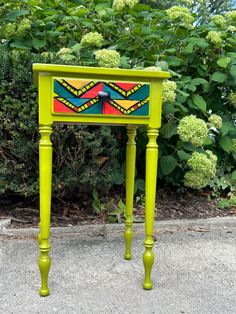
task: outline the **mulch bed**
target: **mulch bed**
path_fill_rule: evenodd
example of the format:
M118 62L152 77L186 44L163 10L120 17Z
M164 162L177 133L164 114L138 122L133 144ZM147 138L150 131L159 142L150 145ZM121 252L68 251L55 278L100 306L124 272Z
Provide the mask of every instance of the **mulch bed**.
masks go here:
M217 207L217 201L208 199L210 193L204 192L205 193L195 192L182 194L170 189L159 189L157 193L157 199L155 215L155 220L182 219L203 219L213 217L236 216L236 208L221 209ZM120 199L124 199L124 195L113 194L110 198L106 197L102 198L101 200L105 207L105 210L99 213L95 213L91 205L91 200L88 198L84 200L73 202L71 201L53 200L53 205L51 217L51 226L71 226L81 224L94 224L109 223L109 219L110 213L117 210L117 205ZM5 218L11 218L11 228L38 227L39 219L39 210L35 204L16 199L12 196L7 199L0 199L0 219ZM143 204L139 200L134 205L134 222L143 222L145 209ZM118 213L117 218L118 222L124 222L124 215Z

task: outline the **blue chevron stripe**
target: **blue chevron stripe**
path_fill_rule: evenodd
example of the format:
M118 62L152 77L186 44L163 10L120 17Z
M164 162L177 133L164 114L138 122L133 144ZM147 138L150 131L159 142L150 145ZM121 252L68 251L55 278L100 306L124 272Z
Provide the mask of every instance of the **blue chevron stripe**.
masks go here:
M72 104L77 107L79 107L86 103L87 102L91 100L92 99L82 98L77 98L63 97L63 98L67 100Z
M88 108L80 112L80 114L102 114L103 105L102 101L99 101L99 102Z
M111 88L105 84L103 86L103 91L105 92L109 92L110 94L110 98L112 99L114 99L121 100L126 98L122 96L122 95L115 91Z
M64 87L61 86L57 80L54 80L54 92L58 94L61 97L65 98L69 98L73 97L73 95L67 91Z
M149 114L149 103L146 103L146 104L139 108L129 114L129 115L138 116L148 116Z
M128 99L131 100L140 100L140 101L148 97L150 93L150 86L147 84L146 84L143 86L138 90L131 95L130 95Z

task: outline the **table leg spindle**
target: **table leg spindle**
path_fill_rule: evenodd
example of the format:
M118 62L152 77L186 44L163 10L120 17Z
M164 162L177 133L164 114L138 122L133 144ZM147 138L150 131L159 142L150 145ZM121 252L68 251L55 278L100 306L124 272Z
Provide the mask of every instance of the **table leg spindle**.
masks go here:
M126 216L125 225L126 227L124 235L126 247L124 258L129 261L132 257L131 250L132 239L133 235L132 227L133 221L133 200L134 194L135 172L136 150L135 135L136 137L136 127L134 126L129 126L128 125L127 130L128 139L126 147Z
M158 129L149 128L147 132L148 140L146 151L146 188L145 186L146 192L146 198L145 196L146 201L145 222L145 228L146 238L144 242L145 250L143 257L143 261L145 270L145 278L143 288L147 290L152 289L151 274L153 264L154 260L154 255L152 250L154 243L152 236L153 235L154 215L156 192L157 165L158 157L158 147L156 141L158 134Z
M39 156L40 178L40 232L38 237L40 250L39 267L41 275L42 283L40 291L40 296L49 296L48 281L48 277L51 261L49 256L50 246L48 241L50 233L50 225L51 203L51 192L52 170L52 144L50 138L52 131L51 126L42 126L38 129L41 135L41 139L39 145Z

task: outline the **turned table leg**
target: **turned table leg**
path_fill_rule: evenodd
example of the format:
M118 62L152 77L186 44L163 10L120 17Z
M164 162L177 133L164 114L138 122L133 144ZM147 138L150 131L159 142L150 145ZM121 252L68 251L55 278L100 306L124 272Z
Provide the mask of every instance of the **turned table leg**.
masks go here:
M152 250L154 243L152 236L153 235L154 215L155 202L156 192L157 165L158 157L158 147L156 141L158 134L158 130L153 128L149 128L147 132L148 140L146 151L146 180L145 178L146 186L146 195L145 199L146 203L145 216L145 229L146 237L144 243L145 251L143 256L143 260L145 271L145 278L143 288L147 290L152 289L151 274L153 264L154 260L154 255Z
M39 241L40 254L39 261L39 267L41 275L42 282L40 290L40 296L49 296L48 281L48 276L51 262L50 258L48 254L50 250L50 246L48 241L50 233L50 224L51 202L51 192L52 170L52 144L50 140L50 136L52 132L51 126L40 126L39 130L41 137L39 145L39 160L40 182L40 231L38 239Z
M132 257L131 250L132 239L133 235L132 227L133 221L133 200L134 194L135 172L136 150L135 135L136 137L136 126L128 126L127 131L128 139L126 147L126 209L125 230L124 235L126 247L124 258L129 261Z

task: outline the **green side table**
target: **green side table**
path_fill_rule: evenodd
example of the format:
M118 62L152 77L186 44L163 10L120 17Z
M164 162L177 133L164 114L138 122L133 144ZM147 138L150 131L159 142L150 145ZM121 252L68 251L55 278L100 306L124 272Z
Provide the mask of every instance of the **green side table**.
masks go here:
M128 260L132 258L131 252L133 213L133 197L134 193L136 146L135 139L137 125L143 125L147 126L148 143L146 149L145 212L145 229L146 237L144 243L145 251L143 257L145 276L143 287L148 290L152 288L151 273L154 260L152 249L154 244L152 236L153 235L154 213L156 190L158 147L156 141L161 123L162 101L162 81L170 77L169 72L156 72L148 71L100 68L41 64L33 64L33 70L39 90L39 131L41 135L39 147L40 193L40 232L38 237L40 249L39 267L42 280L40 296L49 296L48 277L51 261L49 255L50 247L49 243L50 227L51 197L52 165L52 144L50 138L53 123L96 124L117 125L126 126L128 138L126 149L126 216L124 237L126 246L124 258Z

